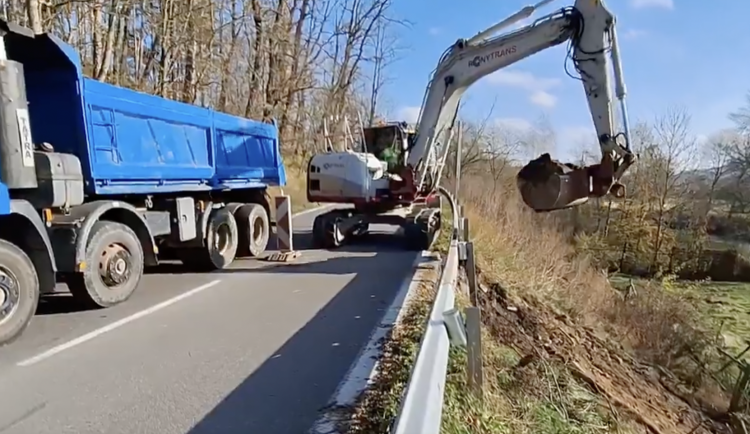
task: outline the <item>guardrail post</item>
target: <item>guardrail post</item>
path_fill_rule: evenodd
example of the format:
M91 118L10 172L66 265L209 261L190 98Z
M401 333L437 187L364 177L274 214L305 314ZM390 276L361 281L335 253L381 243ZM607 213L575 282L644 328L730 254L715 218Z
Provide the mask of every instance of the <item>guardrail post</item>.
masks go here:
M479 305L478 286L476 274L476 268L473 244L470 240L465 246L467 260L466 258L465 268L468 284L470 302L473 307L478 307Z
M464 241L466 240L462 239L463 233L463 228L462 223L463 225L464 206L462 205L458 205L458 213L457 211L458 221L454 222L454 226L458 231L458 241Z
M481 333L481 324L480 309L477 307L469 307L465 309L466 321L467 347L467 353L468 365L467 369L468 377L468 385L477 398L482 399L483 395L483 377L482 356Z

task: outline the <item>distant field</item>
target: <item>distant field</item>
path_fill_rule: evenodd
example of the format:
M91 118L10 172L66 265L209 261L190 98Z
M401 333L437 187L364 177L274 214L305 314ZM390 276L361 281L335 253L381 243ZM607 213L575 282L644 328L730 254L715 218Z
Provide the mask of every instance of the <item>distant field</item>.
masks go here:
M665 290L676 291L692 302L704 315L709 324L718 331L720 330L726 344L735 354L745 349L750 343L750 283L732 282L685 282L671 282ZM615 276L611 279L613 286L624 289L629 279L625 276ZM640 279L632 279L637 288L650 284L648 280ZM744 358L750 362L750 354L746 354ZM659 283L651 281L651 285Z
M676 289L681 291L698 306L721 332L728 346L739 351L743 350L750 342L750 283L730 282L706 282L704 283L688 283L677 285ZM746 355L746 359L750 360L750 356Z
M714 250L723 250L736 249L739 253L748 258L750 258L750 244L740 241L730 240L714 236L709 236L708 239L707 247Z

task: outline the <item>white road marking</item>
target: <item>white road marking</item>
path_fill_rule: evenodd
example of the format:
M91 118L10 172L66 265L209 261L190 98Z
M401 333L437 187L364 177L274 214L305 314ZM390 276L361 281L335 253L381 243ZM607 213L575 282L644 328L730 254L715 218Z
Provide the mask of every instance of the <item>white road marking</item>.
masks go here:
M394 325L400 321L410 298L415 276L420 264L430 260L430 255L428 251L423 251L416 256L411 269L402 283L394 299L376 327L365 346L338 387L327 407L333 409L354 404L357 399L370 383L378 372L383 340L392 329ZM336 420L335 411L329 414L323 414L314 424L308 434L336 434Z
M112 331L136 320L147 316L188 298L214 286L222 281L218 279L212 281L145 309L107 325L69 341L54 347L37 355L18 363L17 366L22 367L27 367L38 363L62 352L82 344L104 334Z
M176 303L199 293L220 283L220 280L217 279L174 297L145 309L88 333L52 348L30 358L16 364L20 367L27 367L43 361L53 356L89 341L99 336L112 331L138 319L154 313ZM292 216L294 218L311 213L318 212L333 206L329 204L298 212Z
M169 306L199 293L221 282L217 279L143 310L140 311L100 328L52 348L30 358L16 364L20 367L27 367L43 361L55 355L89 341L99 336L114 330L143 317L152 314ZM293 215L293 219L310 213L319 212L334 205L328 204L299 212Z
M308 209L295 213L294 213L292 218L296 218L310 213L321 211L325 209L330 208L334 206L334 204L326 204L328 205L324 205L313 208Z

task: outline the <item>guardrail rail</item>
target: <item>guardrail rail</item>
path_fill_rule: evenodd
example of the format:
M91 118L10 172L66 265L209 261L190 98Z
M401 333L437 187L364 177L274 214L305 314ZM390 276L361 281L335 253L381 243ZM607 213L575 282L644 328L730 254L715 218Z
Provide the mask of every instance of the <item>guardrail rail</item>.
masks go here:
M473 245L469 236L469 223L455 199L446 189L440 188L441 192L448 200L452 209L453 223L450 247L444 263L437 293L427 321L426 327L401 405L392 432L396 434L436 434L440 433L447 370L449 358L449 350L452 345L466 348L468 357L468 383L473 392L481 398L482 384L480 313L478 306L476 274ZM463 316L454 304L458 285L460 268L466 271L469 287L469 296L472 306L465 309Z

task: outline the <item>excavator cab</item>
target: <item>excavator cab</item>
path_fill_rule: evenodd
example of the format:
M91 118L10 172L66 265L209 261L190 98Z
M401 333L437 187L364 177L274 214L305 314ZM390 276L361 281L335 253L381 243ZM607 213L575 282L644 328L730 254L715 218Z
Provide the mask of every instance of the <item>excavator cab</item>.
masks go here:
M382 124L369 127L364 129L364 135L365 151L376 156L378 160L386 162L390 173L397 173L405 164L406 151L408 150L410 133L405 122L391 122L393 123Z

